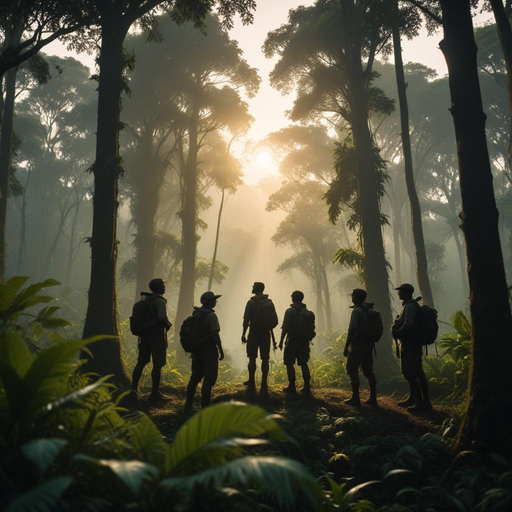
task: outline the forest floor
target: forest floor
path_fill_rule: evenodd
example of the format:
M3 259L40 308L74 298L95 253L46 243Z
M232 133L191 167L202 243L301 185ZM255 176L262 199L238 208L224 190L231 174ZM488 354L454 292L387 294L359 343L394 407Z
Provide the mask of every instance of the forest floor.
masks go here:
M220 385L213 388L212 405L222 401L235 400L258 405L267 411L280 415L279 421L286 432L296 443L279 443L277 453L304 461L317 476L329 469L328 459L336 453L341 452L348 442L356 441L364 443L373 436L402 436L418 440L426 433L441 434L443 422L452 415L453 408L437 405L434 401L434 411L427 413L413 413L397 406L396 402L402 397L386 396L378 396L379 407L373 407L366 405L356 408L343 404L349 396L348 391L332 388L315 388L310 396L302 394L290 395L283 392L282 386L270 386L267 393L261 393L259 389L249 389L242 385ZM170 398L156 407L150 403L147 396L141 396L137 408L148 414L157 425L168 441L173 439L177 431L189 416L184 415L185 387L163 390ZM196 393L195 412L200 407L200 385ZM368 397L364 389L361 394L362 401ZM343 431L347 432L341 441Z

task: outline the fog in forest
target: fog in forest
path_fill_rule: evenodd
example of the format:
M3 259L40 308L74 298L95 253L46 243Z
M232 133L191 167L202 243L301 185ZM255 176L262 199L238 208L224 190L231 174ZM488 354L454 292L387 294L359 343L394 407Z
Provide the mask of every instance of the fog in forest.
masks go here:
M198 234L194 305L208 286L218 227L219 233L213 290L222 296L217 308L224 343L233 361L245 365L245 354L240 342L243 311L254 281L263 281L282 318L293 290L302 290L321 330L347 331L351 290L362 285L356 198L350 159L336 168L335 161L352 143L345 123L328 105L332 97L314 98L309 106L306 91L294 89L300 66L292 62L272 71L270 88L268 74L278 62L271 43L265 48L271 61L259 56L257 66L249 59L287 16L283 6L278 12L282 20L257 17L255 26L224 32L214 17L206 19L206 36L188 24L179 27L164 16L160 20L161 42L146 42L147 34L134 32L125 41L129 67L124 74L130 93L122 98L120 149L124 168L119 184L117 281L120 320L131 343L136 343L125 328L133 304L152 276L166 279L169 316L180 323L191 311L191 303L178 307L185 257L192 231ZM94 160L97 99L93 70L65 52L62 46L53 46L59 55L40 55L48 63L47 76L41 79L33 69L21 68L16 91L14 178L8 216L7 249L7 275L28 275L35 282L51 277L63 283L56 291L62 315L75 323L78 334L85 316L89 283L93 185L90 167ZM432 295L441 320L447 324L456 310L467 310L468 287L464 243L459 224L460 201L455 142L450 112L447 78L421 62L408 62L405 67L410 114L414 174L421 207ZM374 63L375 109L369 113L369 124L382 160L382 192L380 197L384 242L391 288L408 281L418 289L410 207L405 184L394 64L389 54ZM493 50L498 40L491 27L481 26L476 33L483 43L481 77L496 195L501 215L501 238L508 271L512 271L510 234L510 170L507 163L508 129L506 84L499 76L504 61ZM197 198L188 197L190 167L195 165ZM193 143L188 126L192 111L198 121ZM409 43L405 47L405 58L423 55ZM393 314L399 312L400 304L391 292ZM334 263L339 248L350 252ZM271 119L264 91L272 91L267 101L276 119ZM239 45L235 37L247 29L248 33ZM423 34L419 48L433 39ZM263 1L262 13L269 15L268 5ZM237 48L248 47L249 58ZM325 202L330 191L334 206ZM329 220L329 208L338 212Z

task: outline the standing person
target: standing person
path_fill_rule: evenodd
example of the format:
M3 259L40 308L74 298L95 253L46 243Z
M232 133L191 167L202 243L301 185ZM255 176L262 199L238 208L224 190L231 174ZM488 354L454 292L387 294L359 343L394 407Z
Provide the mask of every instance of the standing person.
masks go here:
M215 385L218 374L218 361L225 359L220 336L220 326L219 321L214 309L221 295L216 295L211 291L204 292L200 299L202 306L194 308L193 316L197 318L198 326L197 335L205 338L200 349L192 354L192 373L187 388L187 395L185 407L186 413L191 410L197 386L203 380L201 391L201 408L209 406L213 386Z
M419 299L413 299L414 288L411 284L405 283L396 288L403 307L401 313L392 326L392 334L394 338L401 340L401 370L404 377L408 382L410 393L409 397L404 401L396 403L402 407L408 407L412 410L421 411L428 411L433 409L429 397L428 382L422 366L422 345L418 337L418 324L420 312Z
M295 378L295 361L301 368L304 381L304 386L301 393L311 393L310 384L310 373L308 363L310 352L310 341L316 336L315 329L315 316L313 312L309 311L303 302L304 296L303 292L297 290L291 294L292 302L291 307L286 310L283 322L279 348L282 349L285 338L287 336L283 359L286 366L289 384L283 391L287 393L296 393Z
M352 390L352 397L344 402L349 405L361 406L359 391L360 384L359 373L359 368L363 370L363 375L367 378L370 390L370 397L365 403L373 406L377 406L377 393L376 388L377 384L373 368L373 358L374 342L369 340L365 334L368 332L367 325L369 321L369 313L373 307L373 303L366 303L367 293L364 289L353 289L351 297L353 303L351 316L348 330L347 339L344 350L344 356L347 357L346 370L350 378Z
M166 300L163 296L166 290L164 280L160 278L155 278L150 281L149 286L152 293L147 295L146 300L145 313L147 324L147 330L139 337L138 352L138 361L133 371L132 380L132 399L137 401L138 395L138 384L145 366L152 360L153 366L151 374L152 380L152 390L150 399L154 401L162 400L167 398L160 392L159 388L161 376L161 369L166 363L166 356L168 344L167 337L167 332L172 325L167 316Z
M273 328L277 326L278 320L274 305L268 295L263 293L265 288L264 282L255 282L252 289L253 297L247 302L243 319L243 331L241 339L243 344L247 343L247 355L249 359L248 367L249 379L243 384L250 387L255 387L256 360L259 352L261 360L262 377L261 388L266 389L269 370L270 349L271 335L273 339ZM247 329L249 329L249 336L246 338ZM275 339L274 344L275 349Z

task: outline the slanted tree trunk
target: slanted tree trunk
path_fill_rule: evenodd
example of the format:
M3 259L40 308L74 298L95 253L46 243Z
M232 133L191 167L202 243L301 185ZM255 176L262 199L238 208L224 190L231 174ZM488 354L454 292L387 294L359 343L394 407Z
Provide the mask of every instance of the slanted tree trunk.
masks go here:
M87 337L103 334L116 336L93 344L89 347L93 357L89 357L86 368L101 375L114 374L114 380L122 387L129 386L129 381L121 351L118 324L116 271L118 243L116 237L118 201L118 178L122 171L121 160L119 154L119 137L123 64L123 42L129 27L128 23L122 21L113 7L108 7L109 13L102 13L102 37L99 64L100 71L98 91L98 115L96 157L92 170L94 177L93 215L92 236L90 240L91 252L91 276L87 311L83 335Z
M373 144L368 124L368 106L366 92L364 85L365 81L361 69L353 70L355 75L351 73L351 84L350 91L352 98L351 104L352 124L358 171L358 192L360 204L362 237L363 242L365 283L369 301L375 303L375 307L381 312L384 325L392 325L392 315L388 284L388 274L383 239L380 208L375 167L373 159ZM396 366L396 361L391 349L391 337L385 329L383 338L379 344L379 356L375 362L380 371ZM361 67L360 61L355 67Z
M512 454L512 389L508 377L512 363L512 321L498 227L498 211L496 205L485 132L485 115L483 111L477 68L477 49L474 38L470 6L470 0L441 0L443 19L444 38L440 44L448 66L451 101L451 111L455 125L462 206L462 227L465 236L470 290L470 307L472 326L472 362L470 370L469 393L465 414L457 439L457 448L462 449L470 446L473 441L481 443L490 452Z
M211 290L212 288L215 272L215 268L218 248L220 229L222 215L225 198L225 188L222 189L221 201L219 209L217 224L216 233L215 243L211 266L208 284L208 290Z
M199 102L196 101L189 123L189 145L184 180L185 193L182 214L182 271L176 317L176 323L175 327L178 333L183 320L191 314L194 304L196 271L197 234L196 230L197 218L197 171ZM183 350L177 345L178 356L180 361L184 361L186 356Z
M411 210L412 231L414 240L416 267L416 274L421 293L425 304L434 307L433 297L428 272L427 258L422 224L421 209L417 192L414 180L412 156L409 128L409 116L404 71L402 57L402 52L400 36L400 31L398 23L398 0L395 5L396 16L393 19L393 40L396 77L400 110L402 145L404 157L404 165L407 190L410 202Z
M7 218L7 210L10 181L12 140L14 116L16 80L17 72L17 67L12 67L5 75L5 99L3 103L3 109L1 113L2 119L0 143L0 282L4 279L6 268L6 240ZM23 29L23 19L13 20L12 27L6 33L3 47L6 49L10 47L15 47L19 45ZM4 76L0 76L1 81Z
M136 291L137 299L141 291L147 291L150 280L156 277L164 277L155 275L155 259L156 255L155 238L155 221L158 204L159 185L158 180L158 165L157 158L153 158L152 151L152 130L147 130L142 141L141 156L137 178L138 188L137 236L137 278Z
M510 115L510 125L508 154L509 166L512 170L512 31L511 24L502 0L489 0L493 10L496 22L497 29L503 52L507 70L508 88L508 96ZM508 7L510 10L510 5Z

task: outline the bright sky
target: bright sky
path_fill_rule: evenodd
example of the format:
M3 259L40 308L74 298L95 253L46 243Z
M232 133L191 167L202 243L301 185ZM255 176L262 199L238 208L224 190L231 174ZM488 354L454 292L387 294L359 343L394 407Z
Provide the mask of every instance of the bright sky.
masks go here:
M288 11L300 5L312 5L314 0L258 0L254 23L249 26L243 26L238 20L230 34L232 38L237 39L247 61L259 70L262 81L259 93L252 99L248 99L251 113L255 120L247 138L257 141L263 139L267 134L285 127L289 122L284 113L290 108L293 102L293 95L284 97L270 86L268 77L275 61L265 59L261 49L268 32L277 28L287 21ZM420 62L436 70L440 76L446 74L447 70L443 55L437 46L442 37L441 31L429 38L424 30L417 39L410 41L403 41L404 62ZM248 185L256 183L264 176L277 173L277 166L268 153L261 151L252 158L246 158L244 167L245 181ZM46 53L62 55L68 53L59 42L55 42L47 48ZM82 54L76 57L93 69L95 57ZM233 145L233 152L241 157L244 153L243 141ZM490 18L488 14L476 16L475 24L480 25Z

